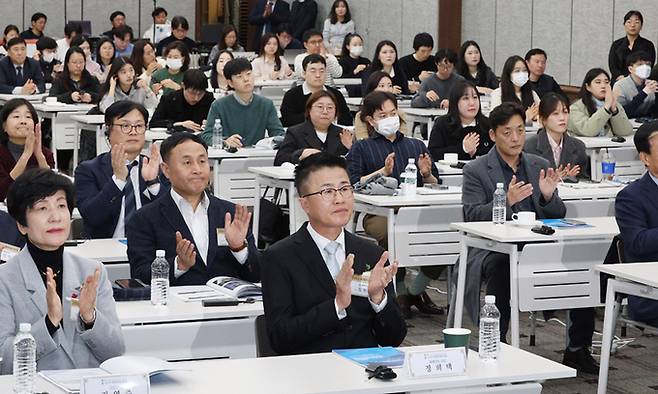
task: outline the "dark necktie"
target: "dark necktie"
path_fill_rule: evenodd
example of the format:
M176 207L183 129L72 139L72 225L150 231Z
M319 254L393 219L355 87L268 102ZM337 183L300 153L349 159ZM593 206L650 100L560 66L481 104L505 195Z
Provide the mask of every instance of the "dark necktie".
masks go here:
M130 218L136 209L136 202L134 190L134 186L132 183L132 179L130 174L133 167L138 166L138 161L136 160L126 166L128 167L128 175L126 179L126 184L123 190L125 207L124 212L124 225L127 224Z
M22 66L17 66L16 69L16 73L18 85L23 85L23 77Z

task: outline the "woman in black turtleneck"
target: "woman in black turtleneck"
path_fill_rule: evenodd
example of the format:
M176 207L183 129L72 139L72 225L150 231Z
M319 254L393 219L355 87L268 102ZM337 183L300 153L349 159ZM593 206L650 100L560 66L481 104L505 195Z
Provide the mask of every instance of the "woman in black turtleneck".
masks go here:
M0 351L3 358L9 360L13 359L13 340L20 323L29 323L37 345L37 370L84 368L94 368L107 359L121 355L124 351L124 343L106 270L101 263L77 257L64 251L63 244L70 234L71 215L74 199L73 184L65 177L57 174L48 169L29 169L18 177L9 189L7 203L9 214L17 221L19 231L27 237L26 247L0 268L0 328ZM13 366L10 361L0 367L0 374L12 373Z

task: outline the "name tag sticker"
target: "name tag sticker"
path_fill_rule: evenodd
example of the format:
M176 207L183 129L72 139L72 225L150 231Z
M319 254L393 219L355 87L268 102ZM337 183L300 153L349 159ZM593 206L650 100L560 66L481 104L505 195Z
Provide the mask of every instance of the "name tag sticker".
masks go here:
M352 295L367 298L368 296L368 287L369 275L365 274L363 275L353 275L351 283L351 287Z
M226 239L224 229L222 228L217 228L216 233L217 231L217 238L218 246L228 246L228 243Z
M81 387L80 394L140 394L150 394L150 387L149 376L146 374L137 374L135 375L118 375L91 377L83 377Z
M406 365L408 365L409 372L409 376L414 377L430 377L460 375L465 374L466 370L466 356L464 347L458 348L450 348L442 350L423 352L408 352Z
M0 250L1 248L0 257L0 261L2 261L6 262L17 254L20 250L21 249L17 247L9 244L0 242Z

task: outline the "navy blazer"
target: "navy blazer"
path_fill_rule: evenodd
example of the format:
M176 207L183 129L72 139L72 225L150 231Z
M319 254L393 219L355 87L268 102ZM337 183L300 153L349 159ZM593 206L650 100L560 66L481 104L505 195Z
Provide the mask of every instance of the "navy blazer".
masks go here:
M123 191L118 188L112 179L113 172L110 152L106 152L90 160L82 162L76 168L74 181L76 193L76 203L84 222L85 231L87 238L112 238L120 215L122 203ZM139 187L142 207L168 192L169 188L164 176L160 176L161 182L160 192L157 196L150 193L141 174L141 161L144 156L140 155L140 166Z
M285 1L281 0L277 0L269 17L264 17L263 15L267 1L269 0L259 0L249 17L249 23L256 26L253 38L252 47L256 52L260 47L260 43L263 32L263 28L268 22L270 25L268 32L274 32L277 26L283 23L288 23L290 19L290 11L289 4Z
M16 74L16 70L9 56L0 59L0 94L11 94L14 88L24 85L27 80L31 79L37 86L40 93L44 93L46 91L43 73L39 64L36 60L28 57L24 62L22 71L23 75L23 79L19 81Z
M620 234L624 244L624 262L647 262L658 261L658 207L656 203L658 199L658 187L647 171L640 179L633 182L618 193L615 204L615 216L620 230ZM636 297L629 297L629 311L632 318L654 324L658 321L658 301Z
M235 207L233 203L209 195L210 203L208 209L209 240L207 257L208 265L202 259L198 252L195 265L178 278L174 277L174 262L176 255L176 243L175 234L178 230L184 238L194 243L191 232L170 193L170 192L137 211L126 226L126 232L128 240L128 254L132 278L137 278L146 283L151 283L151 264L155 257L156 250L165 250L166 258L169 262L171 285L202 285L215 276L231 276L254 282L260 281L259 253L250 230L247 237L248 247L248 259L242 266L233 255L228 246L218 246L217 229L224 229L224 219L227 212L234 216Z
M22 247L25 243L25 239L18 230L17 225L14 219L7 213L3 211L0 211L0 242L5 243L16 246Z
M262 280L267 331L273 348L278 354L300 354L332 351L336 349L388 346L398 346L406 336L406 325L396 301L395 291L392 282L386 287L387 304L379 313L375 313L367 298L353 295L350 306L346 308L347 316L339 321L335 307L336 287L320 251L309 233L305 224L297 232L273 245L265 251ZM345 231L345 254L354 254L354 274L360 274L373 268L384 250L376 244Z

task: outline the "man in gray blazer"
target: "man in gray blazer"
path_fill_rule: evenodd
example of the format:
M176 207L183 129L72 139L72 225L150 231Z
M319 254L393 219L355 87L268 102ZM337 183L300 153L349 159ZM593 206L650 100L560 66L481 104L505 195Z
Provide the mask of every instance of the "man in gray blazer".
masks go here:
M20 323L30 323L32 334L36 341L37 370L91 368L98 367L103 361L123 354L125 349L122 333L107 272L101 263L76 256L63 250L63 244L70 232L70 216L73 205L73 184L64 177L46 169L34 169L25 172L15 180L7 197L8 211L17 222L19 230L27 236L27 246L0 268L0 355L3 359L0 369L0 374L11 374L13 369L13 342ZM74 306L70 298L77 298Z
M538 156L523 152L525 137L525 112L521 106L515 103L503 103L492 111L489 117L491 124L490 136L496 147L465 166L463 174L462 199L465 221L492 221L493 196L497 183L502 182L507 193L507 220L511 219L512 213L522 211L534 211L539 219L548 218L564 218L566 209L557 192L559 174L550 167L548 161ZM496 304L501 313L501 322L500 327L501 341L505 341L510 319L510 303L509 255L474 248L469 251L468 260L465 302L471 318L476 323L479 309L480 282L485 280L488 293L496 296ZM564 363L584 372L597 373L598 368L589 351L594 327L594 312L592 308L571 310L572 324L569 329L569 345L565 352Z

